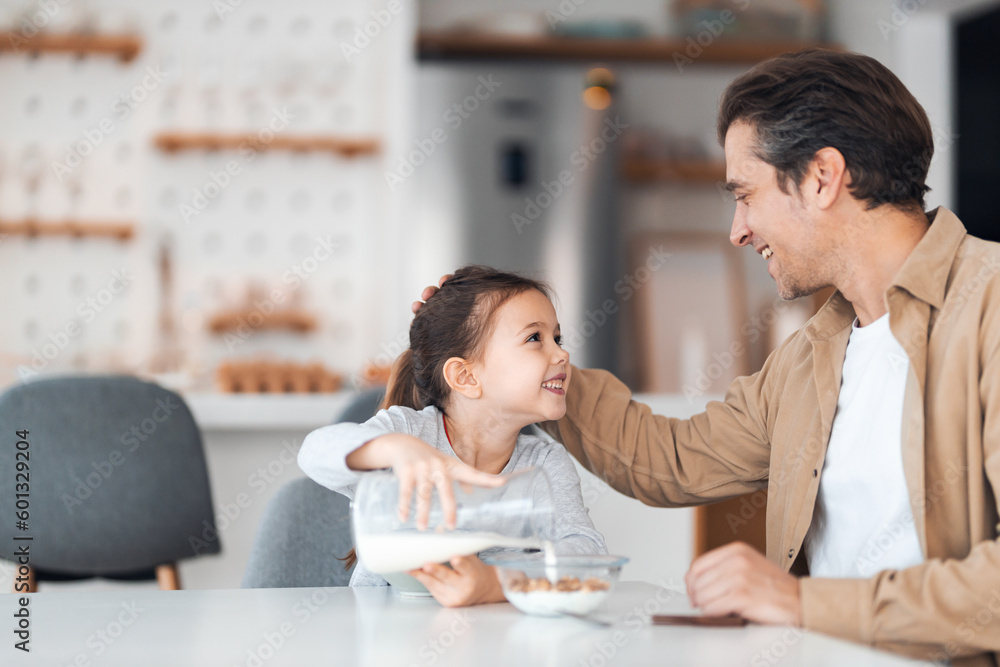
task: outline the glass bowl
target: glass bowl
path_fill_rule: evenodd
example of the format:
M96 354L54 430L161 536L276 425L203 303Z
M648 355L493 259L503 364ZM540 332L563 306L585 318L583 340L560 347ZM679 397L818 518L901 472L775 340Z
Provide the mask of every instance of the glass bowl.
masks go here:
M618 556L598 555L556 555L553 565L547 565L543 553L528 554L499 554L488 559L486 563L496 567L505 597L516 608L530 615L553 617L568 614L582 615L591 613L610 597L623 565L628 562L628 558Z

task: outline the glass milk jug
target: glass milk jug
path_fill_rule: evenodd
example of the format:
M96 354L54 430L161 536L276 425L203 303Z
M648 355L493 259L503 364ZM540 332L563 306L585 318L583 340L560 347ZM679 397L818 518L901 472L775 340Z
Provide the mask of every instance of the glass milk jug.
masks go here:
M505 476L505 484L495 488L483 488L453 481L452 487L457 507L455 529L446 529L437 489L433 491L428 528L419 531L416 526L416 496L411 498L407 521L401 521L398 514L399 500L399 482L391 472L364 473L357 487L351 509L354 544L359 559L368 570L381 575L404 572L419 568L425 564L446 562L452 557L474 554L495 547L520 548L541 548L543 541L552 540L553 518L553 502L550 482L542 469L534 468Z

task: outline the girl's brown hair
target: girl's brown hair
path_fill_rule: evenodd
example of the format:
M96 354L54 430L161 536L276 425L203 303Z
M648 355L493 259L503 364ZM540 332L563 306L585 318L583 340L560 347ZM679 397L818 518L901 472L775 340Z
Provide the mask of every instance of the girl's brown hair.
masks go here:
M474 361L482 356L487 341L495 326L497 312L511 297L535 289L551 299L550 288L543 282L479 265L467 265L454 272L416 313L409 330L410 347L397 358L391 371L385 398L379 409L398 405L418 410L433 406L445 413L450 391L443 372L445 362L452 356ZM354 549L344 558L346 570L353 566L357 559Z

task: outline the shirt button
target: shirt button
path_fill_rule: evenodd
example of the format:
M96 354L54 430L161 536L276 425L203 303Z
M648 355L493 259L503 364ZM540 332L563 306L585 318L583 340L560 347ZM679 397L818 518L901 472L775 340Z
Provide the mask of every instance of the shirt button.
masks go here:
M812 472L812 475L814 478L818 476L818 469L814 469Z
M791 558L793 557L794 553L794 549L790 549L788 553L788 557Z

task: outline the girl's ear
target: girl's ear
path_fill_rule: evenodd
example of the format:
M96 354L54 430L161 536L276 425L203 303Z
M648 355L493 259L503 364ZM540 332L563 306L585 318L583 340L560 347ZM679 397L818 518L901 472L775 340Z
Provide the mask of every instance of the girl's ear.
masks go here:
M473 365L466 360L459 357L452 357L447 360L443 367L444 378L451 390L468 398L476 399L482 396L482 386L475 374Z

